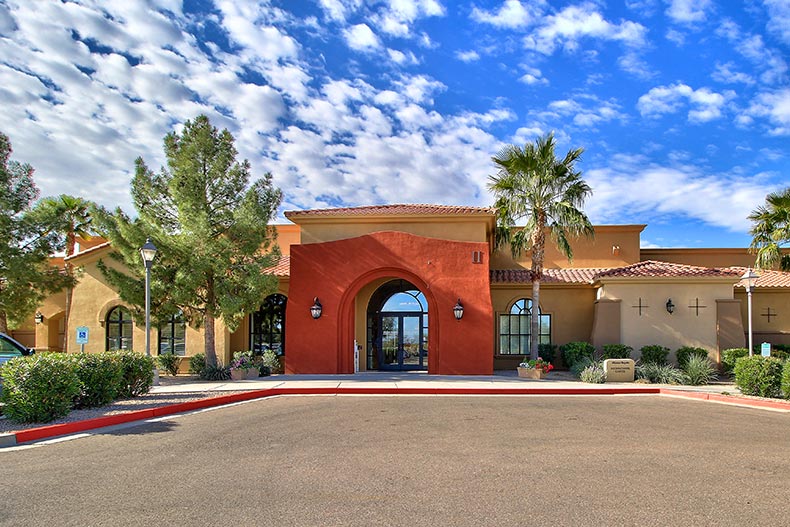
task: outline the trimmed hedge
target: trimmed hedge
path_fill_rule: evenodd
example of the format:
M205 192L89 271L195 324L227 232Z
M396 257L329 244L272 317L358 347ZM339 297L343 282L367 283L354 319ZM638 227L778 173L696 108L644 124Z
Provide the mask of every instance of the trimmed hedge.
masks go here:
M658 345L649 345L641 347L641 363L646 364L651 363L661 365L667 365L668 363L667 357L668 357L670 350L666 347Z
M744 348L732 348L721 351L721 363L726 373L732 373L734 369L736 362L739 358L748 356L748 349Z
M570 342L560 346L560 347L565 365L571 370L575 364L585 359L591 362L594 360L595 348L589 342Z
M603 346L602 360L613 359L630 359L633 348L629 346L622 344L607 344Z
M2 413L13 421L26 423L33 422L48 422L66 415L70 412L74 399L80 395L81 385L76 362L66 355L57 353L43 353L24 357L13 359L0 368L0 377L2 377L3 388L0 399L5 405Z
M557 346L555 345L544 343L540 343L538 346L538 356L548 362L553 362L556 354L556 350Z
M781 381L781 389L785 398L790 400L790 361L786 361L784 365L783 370Z
M751 357L742 357L737 360L734 369L736 384L743 394L764 397L781 397L781 386L784 362L776 358L756 355Z
M121 363L114 355L100 354L79 353L66 355L73 363L80 382L80 392L74 399L73 408L87 408L103 406L113 401L117 396L123 380L123 374Z
M155 363L153 358L134 352L125 351L127 352L111 352L120 362L123 374L123 376L119 390L118 397L133 397L145 394L149 392L153 384Z

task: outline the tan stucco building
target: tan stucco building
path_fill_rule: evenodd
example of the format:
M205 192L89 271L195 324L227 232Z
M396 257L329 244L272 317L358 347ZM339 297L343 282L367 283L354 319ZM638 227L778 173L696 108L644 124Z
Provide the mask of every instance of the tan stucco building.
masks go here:
M496 248L494 237L495 214L488 208L429 205L387 205L287 212L290 224L275 226L283 258L272 271L279 279L279 292L261 301L262 310L249 315L233 334L218 321L216 338L219 359L227 364L235 351L272 349L284 355L286 371L338 373L379 369L424 369L434 373L486 373L514 367L527 351L531 308L530 254L513 260L508 247ZM545 275L541 282L541 342L559 345L572 341L589 341L599 348L607 343L624 343L637 350L647 344L660 344L674 350L682 346L704 347L716 362L722 349L745 346L746 296L739 279L755 259L744 249L640 249L640 235L645 225L597 225L594 239L580 239L573 242L574 260L569 263L552 245L546 249ZM74 328L82 326L89 329L88 353L118 347L144 351L145 330L130 319L121 300L99 271L97 262L119 265L107 256L113 249L101 239L83 243L69 262L83 271L74 291L68 325L65 319L65 293L52 296L38 309L44 319L13 332L19 340L40 350L79 351ZM790 274L767 270L758 280L753 297L755 343L790 344ZM202 333L176 320L152 332L153 353L174 351L187 357L203 351ZM318 298L323 310L317 319L310 309ZM461 320L453 308L463 306Z

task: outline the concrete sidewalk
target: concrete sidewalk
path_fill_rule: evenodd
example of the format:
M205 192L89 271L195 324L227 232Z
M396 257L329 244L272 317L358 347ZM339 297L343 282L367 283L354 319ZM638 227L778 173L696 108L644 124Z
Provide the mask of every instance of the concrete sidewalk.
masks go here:
M701 386L681 386L634 383L619 383L589 384L581 382L568 372L552 371L546 378L538 380L519 378L515 372L502 372L489 376L467 376L429 375L424 372L363 372L355 374L335 375L275 375L254 380L210 382L187 377L160 377L160 385L152 388L151 393L159 393L251 391L278 389L321 388L346 389L363 389L410 390L424 388L434 390L450 389L454 390L475 389L511 391L515 389L550 389L554 391L600 390L605 391L628 388L671 388L675 390L709 393L739 394L737 387L730 381Z

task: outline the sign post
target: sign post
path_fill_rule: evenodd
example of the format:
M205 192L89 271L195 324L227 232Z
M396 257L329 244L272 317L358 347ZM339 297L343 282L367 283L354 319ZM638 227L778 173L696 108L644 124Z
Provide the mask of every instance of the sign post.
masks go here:
M84 345L88 343L89 333L89 328L85 326L80 326L76 328L76 343L81 345L81 352L84 352Z

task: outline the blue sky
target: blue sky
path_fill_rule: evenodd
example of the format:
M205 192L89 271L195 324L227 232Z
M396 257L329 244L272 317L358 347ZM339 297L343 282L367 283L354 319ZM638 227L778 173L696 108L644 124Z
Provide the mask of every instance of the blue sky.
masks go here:
M282 210L399 202L491 205L486 178L495 172L490 159L504 144L529 142L554 130L560 155L574 146L587 150L579 167L595 192L585 208L595 223L648 223L642 237L644 246L726 247L748 245L748 215L770 192L790 185L790 0L753 0L718 2L710 0L543 1L355 0L276 1L210 0L92 1L0 0L0 130L11 137L15 159L33 164L42 195L73 193L133 212L128 191L135 157L142 155L152 168L163 164L162 136L202 112L235 135L240 156L251 160L254 176L270 171L286 196Z

